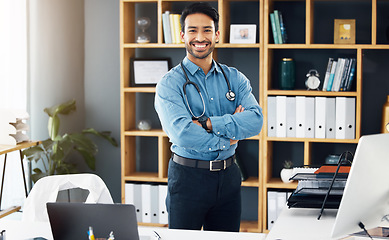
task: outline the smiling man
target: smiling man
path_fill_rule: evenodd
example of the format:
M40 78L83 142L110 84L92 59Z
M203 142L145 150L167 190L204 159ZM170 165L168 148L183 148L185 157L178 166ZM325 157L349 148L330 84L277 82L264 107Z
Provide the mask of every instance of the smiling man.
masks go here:
M194 3L183 10L181 17L181 38L185 42L186 56L182 62L167 73L159 82L156 89L155 102L155 107L164 130L167 134L171 143L172 158L169 163L168 176L168 192L166 203L169 216L169 228L223 231L239 231L241 210L241 179L240 172L235 162L235 151L239 141L258 134L262 128L263 120L262 111L253 95L249 80L237 69L220 64L213 60L213 52L215 45L219 40L220 33L218 28L219 16L216 10L207 3Z

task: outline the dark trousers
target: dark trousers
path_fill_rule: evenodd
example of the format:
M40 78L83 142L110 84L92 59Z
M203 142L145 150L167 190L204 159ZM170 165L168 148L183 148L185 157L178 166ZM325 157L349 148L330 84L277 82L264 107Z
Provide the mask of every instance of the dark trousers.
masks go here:
M232 164L231 166L224 170L212 172L207 169L194 168L180 165L170 159L168 173L168 191L166 203L169 221L169 228L174 229L182 229L199 230L203 227L204 230L215 231L231 231L238 232L240 227L241 207L241 177L240 172L236 164Z

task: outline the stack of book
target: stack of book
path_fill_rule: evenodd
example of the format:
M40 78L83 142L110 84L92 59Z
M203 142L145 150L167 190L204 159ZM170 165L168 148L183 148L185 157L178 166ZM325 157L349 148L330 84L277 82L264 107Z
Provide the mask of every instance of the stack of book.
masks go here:
M335 61L333 58L329 58L323 85L323 91L350 91L355 75L356 63L356 58L339 58Z
M22 142L28 141L30 139L26 133L29 129L28 125L24 122L29 119L29 115L27 112L23 111L0 109L0 144L9 145L15 145Z
M275 9L273 13L270 13L270 17L271 27L273 35L274 43L277 44L281 44L286 43L287 39L287 35L285 29L285 27L282 15L280 11L276 10Z
M164 42L167 44L178 44L182 43L180 33L181 28L180 19L181 15L179 14L175 14L171 13L168 11L162 14L163 31L164 35Z

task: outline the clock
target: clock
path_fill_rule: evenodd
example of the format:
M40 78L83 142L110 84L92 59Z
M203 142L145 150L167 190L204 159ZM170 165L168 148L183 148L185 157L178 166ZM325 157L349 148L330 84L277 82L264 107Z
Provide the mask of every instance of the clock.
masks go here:
M310 90L316 90L318 89L320 84L319 73L314 69L310 69L306 76L307 78L305 82L305 84L309 91Z

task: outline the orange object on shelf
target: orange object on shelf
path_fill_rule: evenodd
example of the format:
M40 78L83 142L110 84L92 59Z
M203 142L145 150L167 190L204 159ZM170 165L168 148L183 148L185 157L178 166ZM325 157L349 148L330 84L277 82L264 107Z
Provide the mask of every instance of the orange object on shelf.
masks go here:
M335 173L337 168L337 166L335 165L323 165L325 166L321 166L319 169L314 172L315 174L322 173ZM349 173L350 171L351 166L341 166L339 169L338 173Z

